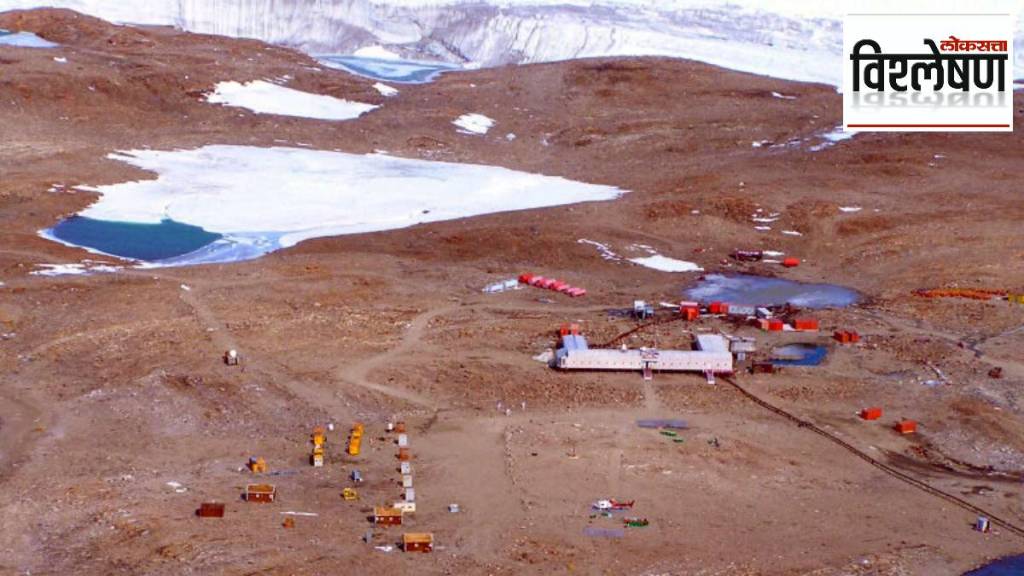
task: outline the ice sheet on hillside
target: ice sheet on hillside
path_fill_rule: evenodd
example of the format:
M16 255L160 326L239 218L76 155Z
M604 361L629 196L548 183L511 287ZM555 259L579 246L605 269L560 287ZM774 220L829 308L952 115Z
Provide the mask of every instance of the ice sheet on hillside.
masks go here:
M469 113L461 116L452 122L455 125L460 128L459 133L482 135L486 134L495 124L494 120L481 114L473 113Z
M207 102L245 108L258 113L303 117L326 120L348 120L356 118L378 106L350 101L329 96L309 93L281 86L261 80L244 83L230 81L217 83L213 93L207 97Z
M161 263L174 265L247 259L315 237L380 231L485 214L618 198L623 190L490 166L426 161L375 154L361 155L285 147L207 146L199 149L170 151L142 150L113 154L109 157L157 174L155 179L95 187L101 198L80 214L94 219L156 224L167 218L226 236L193 254Z
M489 66L608 56L666 56L692 59L747 72L800 81L821 82L837 86L841 83L842 20L852 3L847 0L592 0L356 0L320 3L316 10L308 9L308 0L277 0L273 2L149 0L143 3L120 0L3 0L4 9L48 6L69 8L118 22L172 25L189 31L259 39L302 49L313 54L349 53L362 47L379 56L388 56L389 46L401 46L403 54L421 53L424 57ZM976 1L970 5L973 11L1017 12L1014 36L1014 76L1024 78L1024 38L1021 14L1022 0L1013 0L1010 5Z
M48 41L30 32L11 32L4 30L0 30L0 46L10 46L28 48L54 48L60 45L49 41Z

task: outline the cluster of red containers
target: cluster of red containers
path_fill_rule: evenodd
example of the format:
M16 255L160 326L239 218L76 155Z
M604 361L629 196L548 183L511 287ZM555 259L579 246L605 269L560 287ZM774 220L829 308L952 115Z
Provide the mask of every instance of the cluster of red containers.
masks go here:
M792 324L793 330L798 331L819 331L819 320L811 318L800 318L794 320ZM759 328L765 331L783 331L786 329L784 320L776 319L760 319L756 321Z
M858 333L854 331L840 330L839 331L835 331L833 336L835 340L842 344L846 344L855 343L860 341L860 337Z
M548 278L531 274L521 274L518 279L520 283L540 288L547 289L562 293L572 297L578 297L585 296L587 292L586 289L572 286L560 280Z
M718 301L715 301L708 304L708 314L728 314L729 310L729 305L730 304Z

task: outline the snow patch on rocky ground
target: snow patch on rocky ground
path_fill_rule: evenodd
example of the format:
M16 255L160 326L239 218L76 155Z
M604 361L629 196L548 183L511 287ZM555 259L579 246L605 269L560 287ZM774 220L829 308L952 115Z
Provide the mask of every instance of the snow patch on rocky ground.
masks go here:
M495 124L495 120L481 114L473 113L469 114L465 114L453 121L453 124L460 128L459 132L464 134L485 135Z
M261 80L243 83L230 81L217 83L213 93L207 96L207 101L211 103L245 108L257 113L302 117L326 120L351 120L378 107L374 105L350 101L329 96L309 93L289 88Z
M650 246L643 244L634 244L628 247L628 250L636 252L645 252L647 256L628 258L624 258L610 248L607 244L587 239L579 239L577 243L595 246L604 260L615 262L626 260L631 263L641 266L665 272L696 272L703 271L702 267L694 263L664 256L660 254Z
M382 95L386 97L391 97L399 94L399 90L395 88L380 82L376 82L372 87Z
M685 261L667 257L659 254L651 255L651 256L632 258L629 261L644 267L666 272L698 272L703 271L703 268L692 262Z
M190 150L141 150L111 154L110 158L156 173L155 179L94 187L100 198L80 215L100 220L156 224L167 218L226 236L184 260L163 263L176 265L249 259L310 238L396 229L421 224L485 214L618 198L624 192L620 189L483 165L444 163L374 154L363 155L283 147L266 148L217 145Z
M93 273L108 273L117 272L123 268L86 260L80 263L46 264L36 264L38 269L30 272L30 275L50 277L74 275L87 275Z

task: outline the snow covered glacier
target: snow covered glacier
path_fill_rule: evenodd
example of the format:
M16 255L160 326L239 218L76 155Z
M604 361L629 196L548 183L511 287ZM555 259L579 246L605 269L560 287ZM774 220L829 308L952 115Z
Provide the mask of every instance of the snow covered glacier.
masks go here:
M839 84L842 14L857 3L835 0L507 0L0 0L0 10L49 6L65 7L118 22L173 25L189 31L254 38L301 49L314 54L349 53L366 46L386 46L406 56L485 66L548 61L597 56L650 55L685 57L743 71L797 80ZM1016 77L1024 77L1024 36L1018 19L1016 47ZM1019 14L1024 0L1013 0Z

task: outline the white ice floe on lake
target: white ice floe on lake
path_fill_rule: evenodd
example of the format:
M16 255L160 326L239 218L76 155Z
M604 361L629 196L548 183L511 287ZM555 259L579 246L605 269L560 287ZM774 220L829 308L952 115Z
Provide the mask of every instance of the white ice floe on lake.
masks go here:
M666 272L699 272L704 269L695 263L676 259L664 256L659 254L649 256L629 259L630 262L649 268Z
M0 29L0 46L9 46L27 48L54 48L60 45L49 41L48 41L30 32L8 32ZM0 8L4 8L1 4Z
M494 120L481 114L473 113L469 113L461 116L452 122L455 125L460 128L459 133L482 135L486 134L495 124Z
M169 219L226 236L193 253L157 265L176 265L249 259L315 237L380 231L485 214L618 198L624 191L610 186L596 185L491 166L427 161L374 154L365 155L282 147L263 148L242 146L216 145L189 150L141 150L112 154L108 157L155 173L155 179L93 187L101 198L81 212L82 216L102 220L154 224Z
M840 206L839 209L841 212L848 213L855 213L861 211L863 207L857 206Z
M391 97L397 95L399 92L399 90L395 88L385 84L381 82L377 82L372 87L382 95L386 97Z
M230 81L217 83L213 93L207 96L207 102L245 108L257 113L283 115L328 120L348 120L356 118L378 106L350 101L329 96L304 92L260 80L247 83L242 83Z

